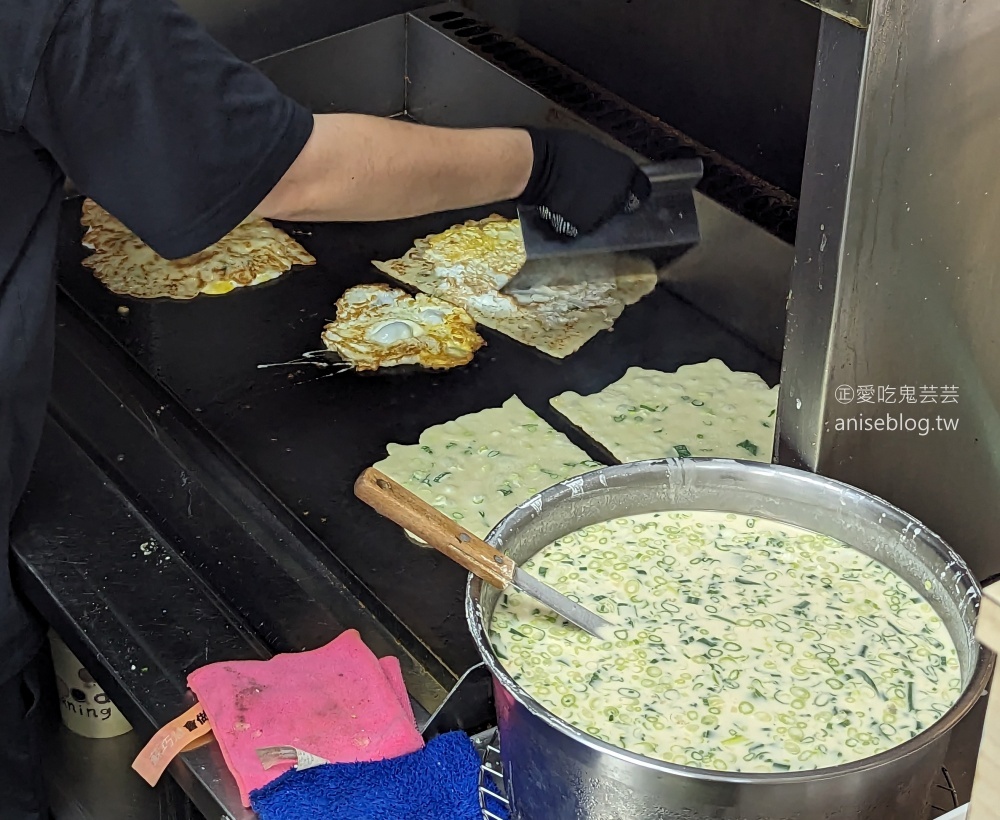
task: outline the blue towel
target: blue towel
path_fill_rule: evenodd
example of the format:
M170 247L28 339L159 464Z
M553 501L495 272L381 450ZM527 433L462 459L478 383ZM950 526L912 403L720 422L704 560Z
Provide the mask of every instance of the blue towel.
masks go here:
M252 807L262 820L483 820L478 791L480 759L469 738L463 732L451 732L432 739L422 750L402 757L384 761L348 764L328 764L301 771L292 770L250 794ZM490 810L499 817L507 817L506 813L491 800Z

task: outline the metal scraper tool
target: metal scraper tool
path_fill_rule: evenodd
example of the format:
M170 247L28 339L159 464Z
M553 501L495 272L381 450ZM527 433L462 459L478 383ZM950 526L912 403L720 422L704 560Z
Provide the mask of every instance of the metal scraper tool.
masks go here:
M355 495L380 514L412 533L483 580L501 590L512 586L545 605L558 615L575 624L595 637L607 640L613 631L613 625L524 571L510 558L463 528L456 522L374 468L368 468L355 482Z
M565 238L557 234L538 214L535 208L518 206L518 213L525 247L526 263L500 290L510 293L541 287L588 282L612 282L618 274L636 270L635 256L652 262L658 272L701 240L694 198L694 188L702 178L704 170L702 160L697 158L672 161L641 167L651 182L652 193L636 213L616 215L591 233L575 238Z

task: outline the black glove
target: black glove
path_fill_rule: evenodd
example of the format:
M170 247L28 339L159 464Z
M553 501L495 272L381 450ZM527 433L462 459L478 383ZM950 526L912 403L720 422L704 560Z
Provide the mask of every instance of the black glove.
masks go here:
M571 131L528 128L532 143L534 155L532 171L527 185L518 202L537 207L539 215L559 234L572 237L588 233L616 214L635 211L651 193L651 185L647 177L628 156L578 132Z

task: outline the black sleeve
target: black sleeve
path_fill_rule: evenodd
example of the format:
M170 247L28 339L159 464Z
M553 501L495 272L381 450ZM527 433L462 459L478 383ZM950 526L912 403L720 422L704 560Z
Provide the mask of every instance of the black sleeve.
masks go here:
M171 258L192 255L217 241L249 215L286 172L307 141L312 129L312 114L279 92L261 72L241 61L219 45L171 0L70 0L49 41L35 79L24 122L25 129L48 150L77 187L118 218L161 255Z

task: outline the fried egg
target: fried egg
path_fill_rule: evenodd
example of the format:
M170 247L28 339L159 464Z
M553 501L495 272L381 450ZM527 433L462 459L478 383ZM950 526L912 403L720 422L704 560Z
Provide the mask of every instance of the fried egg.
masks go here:
M446 287L462 293L469 308L495 318L516 316L518 305L513 298L498 291L522 268L526 259L519 221L492 217L481 221L470 221L417 241L415 247Z
M526 258L519 220L507 220L500 217L494 217L488 220L472 221L452 227L440 233L426 237L423 241L423 256L439 267L449 267L459 265L488 269L508 278L514 275L525 263Z
M432 369L447 369L467 364L485 343L476 331L475 321L465 310L424 294L413 296L384 284L357 285L344 293L336 304L336 319L325 326L322 336L324 345L358 370L371 370L402 365L417 365Z

